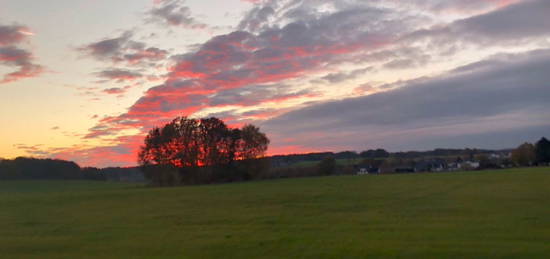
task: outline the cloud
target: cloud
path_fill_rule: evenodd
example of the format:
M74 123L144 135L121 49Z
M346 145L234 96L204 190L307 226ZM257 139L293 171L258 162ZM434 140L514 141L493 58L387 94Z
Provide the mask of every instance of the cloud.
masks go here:
M107 94L116 95L120 96L127 92L127 90L131 88L131 87L132 86L128 85L124 87L120 87L108 88L101 91Z
M112 68L113 69L109 69L98 72L96 74L98 77L109 80L114 80L118 82L131 81L133 81L142 77L143 76L141 73L134 71L124 69Z
M364 75L368 72L372 71L375 69L372 67L365 67L367 68L356 69L348 72L344 72L330 73L318 79L313 80L312 83L328 83L335 84L354 79Z
M190 29L207 29L208 25L200 22L192 16L190 8L184 5L186 3L182 0L159 0L161 1L156 1L156 5L148 12L149 18L151 22L155 22L164 25L177 26Z
M368 93L373 93L377 91L377 90L375 87L368 83L366 83L356 87L353 91L353 93L356 95L364 95Z
M33 157L40 157L38 158L48 157L51 155L42 144L32 145L19 144L16 144L13 146L17 149L21 150L29 155Z
M113 38L108 38L97 41L78 48L79 51L99 61L109 61L115 63L123 62L129 65L147 65L147 64L165 60L168 54L168 51L153 47L147 47L145 43L133 40L134 35L132 31L125 31L120 36Z
M65 148L42 148L40 145L35 152L40 155L60 159L75 161L81 166L107 167L112 166L132 166L136 164L137 154L143 136L123 136L117 138L110 143L104 146L74 145L76 146ZM28 151L34 152L32 149Z
M370 18L369 13L364 13L347 9L322 17L310 17L311 20L290 23L281 28L271 28L258 34L242 31L238 31L214 37L200 46L197 50L179 55L165 83L149 89L126 113L102 122L116 129L121 122L129 123L144 130L179 115L190 115L207 107L219 105L253 105L266 101L272 101L303 97L312 97L311 93L302 92L289 88L277 88L276 93L266 95L264 100L250 102L251 99L263 97L259 95L249 99L255 93L273 93L273 88L267 89L270 84L300 77L306 73L324 69L324 65L332 61L336 62L350 54L370 49L376 49L383 45L393 32L390 28L397 28L389 21L388 28L384 28L384 22L378 22L378 26L373 31L368 25L351 29L361 21L369 22Z
M396 0L392 1L388 1L407 9L418 9L430 11L440 15L443 14L453 13L466 14L477 14L487 12L498 8L502 8L515 3L523 1L521 0L417 0L401 1Z
M35 77L41 74L45 69L41 66L33 63L33 54L23 49L12 46L7 46L5 47L0 47L0 64L5 65L11 67L16 67L17 71L6 74L2 80L0 80L0 84L5 83L13 82L22 79L26 78Z
M18 25L0 25L0 46L4 46L13 45L17 44L23 41L27 38L29 29L27 27Z
M44 72L44 68L40 65L34 63L34 57L32 53L19 47L18 44L22 43L31 33L30 33L28 28L24 26L14 25L0 25L0 65L11 67L15 67L16 71L7 74L0 80L0 84L8 83L20 80L26 78L35 77Z
M209 104L213 106L227 105L253 106L261 103L272 102L280 102L292 99L304 97L313 97L318 95L310 90L302 90L296 91L293 86L288 85L270 84L265 85L252 85L240 88L226 90L218 92L209 97Z
M430 40L434 46L444 44L455 44L456 41L483 45L510 44L532 41L533 39L548 38L550 35L550 19L547 18L550 11L550 2L545 0L534 0L530 1L525 1L515 4L487 13L456 21L448 25L436 27L430 29L418 30L404 39L415 41L426 39Z
M499 138L499 133L506 134L513 131L520 134L522 128L528 133L530 129L550 126L548 112L550 101L550 76L547 72L550 68L550 48L521 54L494 56L492 62L501 65L491 66L469 66L465 69L457 69L446 75L427 80L413 81L401 88L367 96L324 103L291 112L265 122L261 125L267 132L277 136L298 136L298 141L292 143L310 147L333 147L346 144L358 148L365 143L374 143L395 149L413 148L420 149L437 146L441 144L456 146L468 145L470 136L485 135L495 139L476 143L475 146L483 146ZM534 136L516 134L516 139L504 140L497 147L504 148ZM446 137L453 138L456 142L441 141Z

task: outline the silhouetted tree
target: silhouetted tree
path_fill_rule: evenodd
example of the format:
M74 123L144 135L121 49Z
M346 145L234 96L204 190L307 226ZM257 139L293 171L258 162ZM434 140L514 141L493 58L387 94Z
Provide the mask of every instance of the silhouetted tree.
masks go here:
M270 141L264 133L262 133L258 127L249 124L244 126L240 131L240 138L238 132L234 132L234 136L240 139L240 144L237 153L239 159L245 160L258 158L263 156L267 150Z
M330 175L335 173L336 167L336 161L334 157L325 157L318 165L318 170L320 175Z
M550 163L550 141L543 137L537 142L535 146L536 162L539 164L546 164Z
M344 152L339 152L334 155L335 158L338 159L352 159L357 158L360 156L354 151L342 151Z
M44 159L19 157L12 160L2 160L0 163L0 179L8 179L12 180L19 179L39 179L72 180L80 179L97 180L106 180L99 171L88 169L81 169L77 163L56 159Z
M383 149L377 149L375 150L367 150L360 153L360 156L363 158L386 158L390 156L390 153Z
M532 165L535 161L536 159L535 148L532 144L528 143L524 143L511 152L511 159L516 165L521 166L528 166Z
M257 159L263 157L267 149L269 141L265 134L260 132L259 128L252 125L246 125L242 129L230 128L222 121L216 118L210 118L197 120L185 117L179 117L160 128L153 128L145 138L144 143L138 155L138 161L146 176L158 185L172 185L179 184L185 181L194 183L198 182L231 181L241 179L249 179L252 174L250 170L255 170L259 168Z

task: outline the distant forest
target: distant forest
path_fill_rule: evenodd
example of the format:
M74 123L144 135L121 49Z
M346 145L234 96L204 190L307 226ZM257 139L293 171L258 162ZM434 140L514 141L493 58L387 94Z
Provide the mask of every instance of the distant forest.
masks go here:
M137 167L131 168L105 168L101 169L92 167L86 167L82 168L75 162L56 159L43 159L19 157L12 160L0 159L0 180L96 180L103 181L107 180L118 181L144 181L143 173Z
M52 180L56 179L73 180L100 180L123 181L146 181L139 167L128 167L126 168L114 167L107 168L81 167L74 162L55 159L43 159L19 157L12 160L4 159L0 159L0 180L48 179ZM349 151L337 152L323 152L303 154L278 155L265 158L270 164L272 168L285 168L294 164L306 161L311 162L319 162L328 157L339 159L381 159L391 157L409 159L428 157L453 156L473 156L479 154L485 154L495 152L490 150L468 149L437 149L430 151L415 151L391 153L381 149L377 149L360 152Z
M278 155L270 157L272 166L277 167L283 167L306 161L320 161L327 157L331 157L335 159L382 159L391 157L401 159L411 159L431 157L445 157L449 156L460 157L469 157L473 158L475 155L482 154L488 154L494 152L506 152L511 150L502 150L494 151L496 150L473 149L467 148L465 149L437 149L429 151L418 151L396 152L391 153L383 149L373 149L360 152L352 151L344 151L335 153L333 152L323 152L300 154Z
M535 143L524 143L514 149L496 150L472 149L438 149L427 151L389 152L383 149L375 149L359 152L351 151L280 155L249 160L245 159L237 160L233 166L239 171L243 166L248 171L255 171L247 178L228 177L227 172L231 172L231 167L213 168L219 170L222 177L216 178L183 180L178 184L198 184L266 179L317 176L337 174L357 174L359 169L374 169L379 173L418 172L433 171L437 168L450 170L452 168L441 168L456 164L460 161L475 162L478 166L474 168L462 168L462 170L473 170L505 168L517 166L550 166L550 141L544 137ZM138 167L113 167L107 168L81 167L74 162L55 159L42 159L20 157L12 160L0 159L0 180L86 180L140 182L149 182L155 186L155 180L147 176L147 170L151 169L149 165ZM210 170L207 165L202 165L199 174Z

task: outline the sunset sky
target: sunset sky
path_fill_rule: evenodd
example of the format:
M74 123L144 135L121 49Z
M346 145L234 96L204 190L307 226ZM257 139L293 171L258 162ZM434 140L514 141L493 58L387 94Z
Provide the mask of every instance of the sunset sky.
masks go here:
M25 0L0 0L0 157L9 158L20 156L48 157L72 160L83 166L130 166L136 164L136 153L147 131L178 116L204 117L217 116L233 126L254 123L271 138L269 154L384 148L391 151L431 149L441 147L509 148L550 134L550 1L546 0L187 0L63 0L47 1Z

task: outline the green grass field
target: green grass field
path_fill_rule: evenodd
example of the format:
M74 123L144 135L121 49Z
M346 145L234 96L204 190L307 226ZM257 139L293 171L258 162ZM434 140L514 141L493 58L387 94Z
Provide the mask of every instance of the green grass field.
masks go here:
M550 258L550 167L461 173L326 177L173 188L150 188L127 184L96 182L16 181L0 182L0 258L315 258L368 258L382 257L451 258Z

